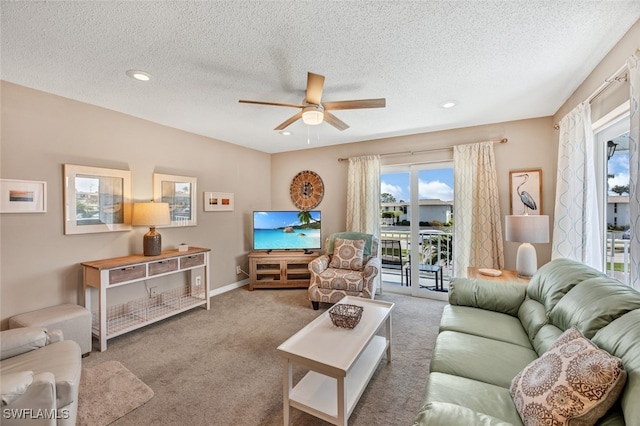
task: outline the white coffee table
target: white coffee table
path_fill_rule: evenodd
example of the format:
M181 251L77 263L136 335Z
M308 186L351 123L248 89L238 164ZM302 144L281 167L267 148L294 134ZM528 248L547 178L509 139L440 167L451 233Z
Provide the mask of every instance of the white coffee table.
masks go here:
M284 425L290 425L290 408L294 407L336 425L346 426L349 417L385 353L387 362L391 362L391 312L394 307L393 303L356 297L347 296L338 303L358 305L364 307L360 323L353 329L345 329L334 326L329 316L329 311L325 312L278 347L278 352L284 359L283 399L284 405ZM294 386L293 383L293 364L310 371ZM384 324L384 335L378 334Z

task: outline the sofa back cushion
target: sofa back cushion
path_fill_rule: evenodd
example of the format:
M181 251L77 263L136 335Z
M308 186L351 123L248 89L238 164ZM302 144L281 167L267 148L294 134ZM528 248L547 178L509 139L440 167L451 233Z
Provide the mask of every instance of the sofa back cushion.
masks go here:
M542 266L533 276L527 288L527 297L543 304L545 308L545 312L549 313L562 298L575 286L579 283L590 278L606 276L600 272L579 262L564 258L558 258Z
M592 338L598 330L630 311L640 308L640 293L632 288L624 285L613 278L603 276L585 280L572 288L557 303L549 313L549 322L564 330L575 325L586 338Z
M613 355L621 359L627 374L627 381L619 400L624 416L626 425L636 425L640 424L640 370L640 310L634 310L613 321L598 331L592 339L594 344Z

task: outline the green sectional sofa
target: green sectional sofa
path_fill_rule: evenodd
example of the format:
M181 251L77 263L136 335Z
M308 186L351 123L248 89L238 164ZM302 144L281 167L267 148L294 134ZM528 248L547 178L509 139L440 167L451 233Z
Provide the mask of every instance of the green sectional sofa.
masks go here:
M430 372L421 406L415 420L414 426L495 425L523 425L510 390L513 378L532 362L545 354L563 332L573 326L599 348L620 359L627 376L621 393L613 406L596 424L601 425L640 425L640 293L616 280L580 263L566 259L556 259L540 268L528 285L459 278L450 283L449 304L444 311L430 366Z

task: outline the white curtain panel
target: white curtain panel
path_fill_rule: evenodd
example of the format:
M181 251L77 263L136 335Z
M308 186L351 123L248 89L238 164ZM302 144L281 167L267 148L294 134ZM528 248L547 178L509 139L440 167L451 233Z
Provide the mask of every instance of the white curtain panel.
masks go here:
M561 258L568 258L576 260L602 271L602 244L600 234L600 225L597 202L594 145L590 114L590 103L584 102L576 107L560 121L560 135L558 156L557 179L552 251L552 259Z
M455 220L453 246L455 259L454 266L454 277L467 277L467 268L471 266L500 269L504 267L503 243L496 169L493 148L493 143L489 141L473 144L454 146L454 216Z
M347 193L346 230L354 232L360 232L372 234L378 238L380 237L380 156L378 155L349 158Z
M630 126L629 145L630 165L629 169L630 173L630 195L629 199L631 224L630 253L631 264L630 267L630 285L640 290L640 278L638 273L640 268L640 189L639 185L640 179L639 173L640 165L639 149L640 135L640 50L637 50L627 61L629 71L630 91Z

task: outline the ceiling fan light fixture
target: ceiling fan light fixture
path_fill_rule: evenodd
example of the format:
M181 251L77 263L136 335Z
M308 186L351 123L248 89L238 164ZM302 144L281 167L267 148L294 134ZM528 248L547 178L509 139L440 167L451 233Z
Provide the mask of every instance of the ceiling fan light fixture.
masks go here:
M303 109L302 115L302 119L305 124L310 125L317 125L323 122L324 116L323 109L319 106L308 106Z

